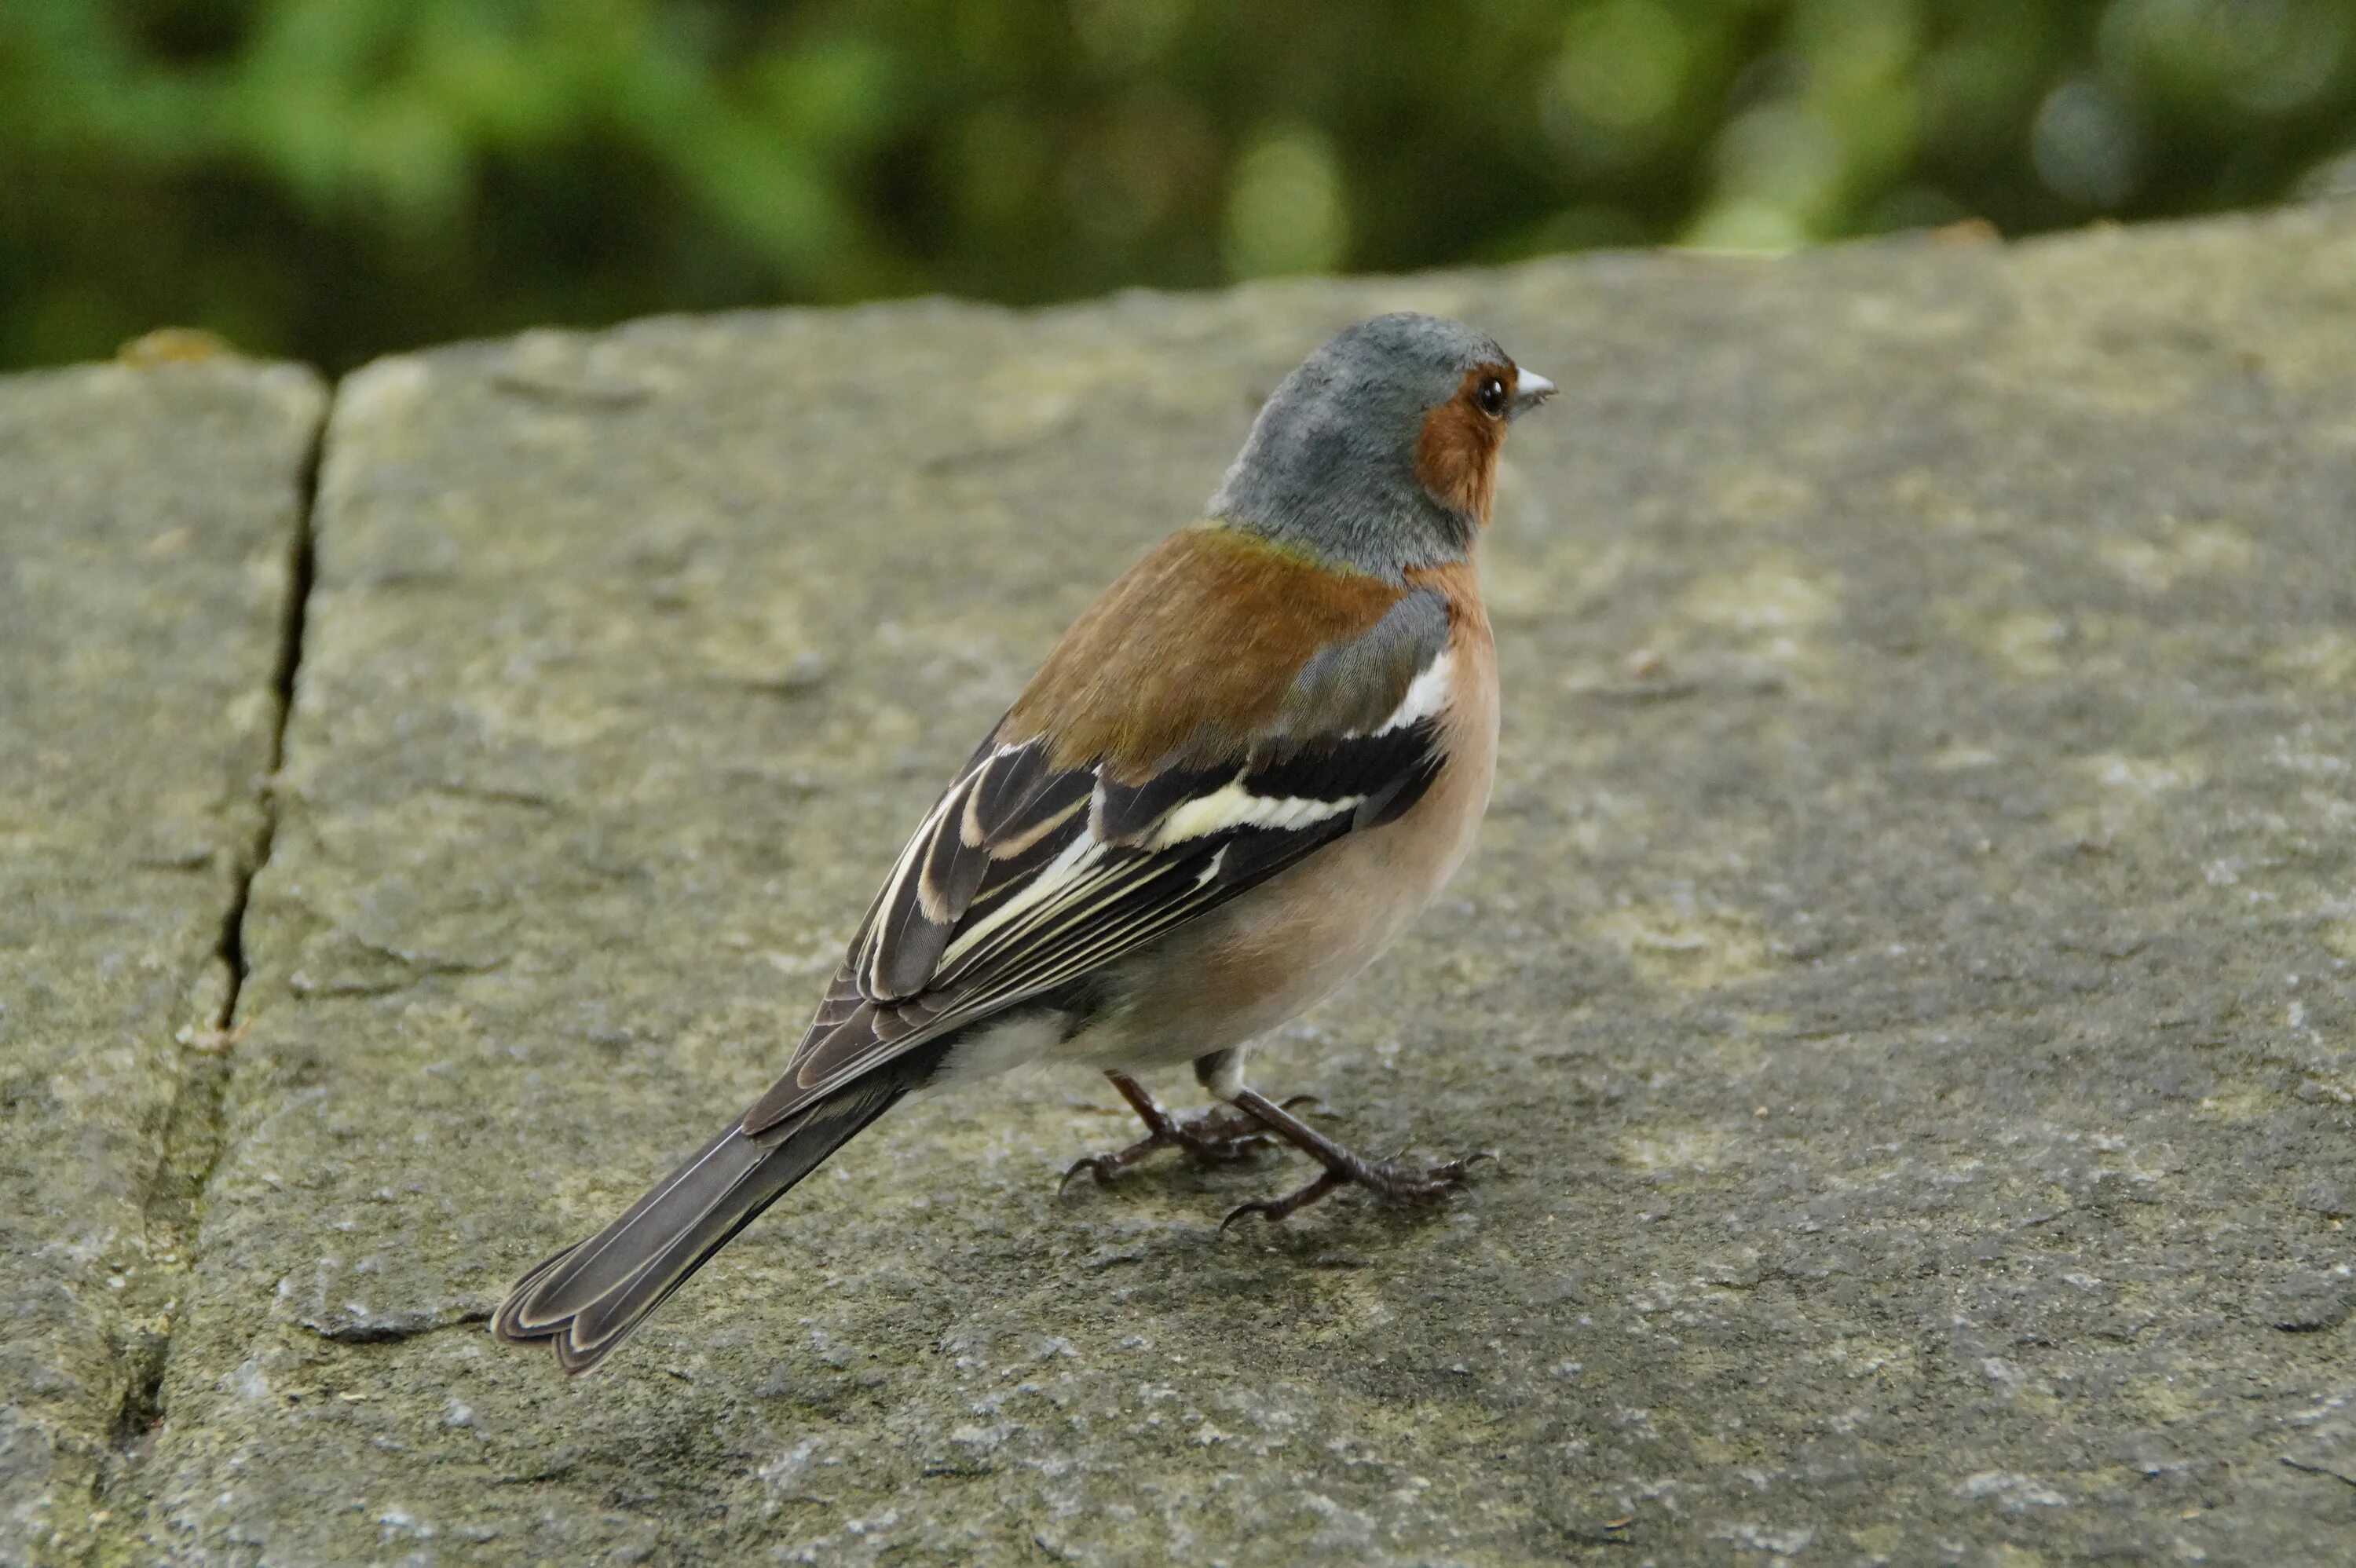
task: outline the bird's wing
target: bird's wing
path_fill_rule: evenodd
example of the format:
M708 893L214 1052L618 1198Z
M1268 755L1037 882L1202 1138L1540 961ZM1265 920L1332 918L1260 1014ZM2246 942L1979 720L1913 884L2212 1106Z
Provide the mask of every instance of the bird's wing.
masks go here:
M1263 881L1341 836L1390 820L1415 804L1443 763L1441 725L1454 673L1449 603L1434 590L1344 579L1226 532L1190 530L1166 541L1071 631L1013 709L927 816L887 877L788 1070L744 1116L744 1131L755 1135L880 1064L948 1031L1079 979ZM1292 645L1269 648L1273 626Z

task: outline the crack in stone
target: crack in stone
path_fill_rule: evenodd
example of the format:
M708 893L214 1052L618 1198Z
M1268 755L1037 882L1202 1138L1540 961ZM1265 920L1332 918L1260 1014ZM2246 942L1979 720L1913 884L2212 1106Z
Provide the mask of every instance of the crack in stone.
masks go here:
M148 1456L165 1415L162 1391L170 1343L184 1305L178 1292L192 1275L205 1190L225 1151L224 1100L232 1069L231 1054L246 1022L240 1008L252 965L244 932L254 881L271 859L279 817L276 794L303 650L315 566L314 529L320 468L334 400L332 390L318 417L296 473L294 525L272 683L273 708L267 771L262 782L259 821L239 858L237 880L223 914L212 960L227 974L220 999L180 1036L180 1076L166 1117L161 1150L144 1206L148 1257L167 1261L167 1267L141 1270L148 1300L123 1303L129 1328L120 1350L128 1374L111 1433L112 1449L93 1487L93 1515L112 1525L92 1541L92 1561L112 1559L109 1545L136 1522L134 1475Z
M2326 1464L2308 1462L2287 1456L2279 1456L2281 1464L2295 1471L2338 1480L2356 1488L2356 1477Z

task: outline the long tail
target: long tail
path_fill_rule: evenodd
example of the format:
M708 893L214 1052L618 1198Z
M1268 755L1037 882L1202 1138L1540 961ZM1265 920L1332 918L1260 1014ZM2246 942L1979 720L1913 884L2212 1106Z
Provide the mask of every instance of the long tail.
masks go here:
M549 1339L565 1372L583 1373L597 1364L737 1232L902 1097L910 1086L901 1074L885 1072L851 1084L782 1125L748 1137L736 1121L595 1236L546 1260L517 1282L492 1319L492 1333L510 1343Z

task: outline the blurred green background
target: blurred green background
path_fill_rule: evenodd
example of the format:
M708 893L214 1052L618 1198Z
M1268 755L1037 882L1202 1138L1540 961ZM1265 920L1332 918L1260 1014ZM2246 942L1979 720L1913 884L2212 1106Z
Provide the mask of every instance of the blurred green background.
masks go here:
M2356 0L0 0L0 366L91 358L159 324L207 325L246 348L344 368L383 350L542 323L601 323L652 311L942 292L1022 303L1307 270L1393 270L1653 241L1768 249L1979 217L2007 233L2243 206L2356 187Z

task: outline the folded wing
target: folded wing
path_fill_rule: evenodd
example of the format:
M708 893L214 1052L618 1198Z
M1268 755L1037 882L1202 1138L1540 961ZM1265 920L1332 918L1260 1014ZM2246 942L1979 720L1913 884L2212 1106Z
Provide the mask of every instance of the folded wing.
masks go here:
M1430 590L1398 588L1380 602L1327 616L1344 635L1295 651L1246 704L1232 700L1233 670L1210 671L1191 686L1165 662L1149 667L1134 636L1066 657L1091 628L1086 618L919 827L884 884L787 1072L744 1116L742 1131L755 1136L916 1046L1078 980L1250 889L1344 835L1378 826L1411 807L1444 764L1440 727L1452 672L1448 607ZM1288 607L1241 603L1231 590L1193 610L1206 622L1183 647L1217 646L1220 619L1270 615ZM1078 723L1042 723L1026 712L1043 681L1084 681ZM1170 711L1192 689L1221 699L1190 724L1171 725ZM1120 700L1153 705L1139 719L1102 709ZM1299 576L1278 570L1268 588L1301 590ZM1124 740L1149 735L1150 759ZM1113 593L1149 575L1152 557Z

